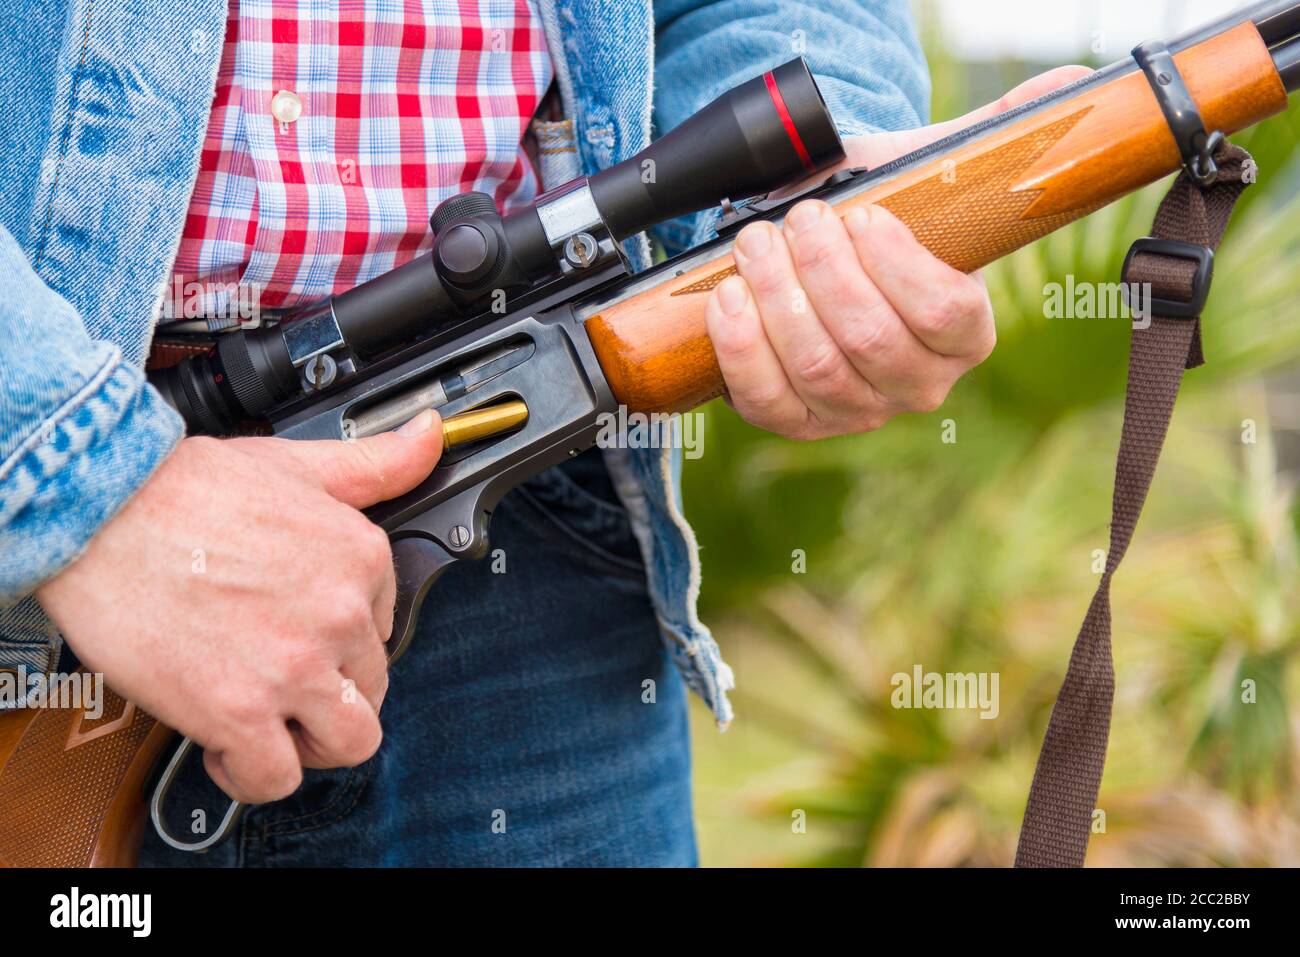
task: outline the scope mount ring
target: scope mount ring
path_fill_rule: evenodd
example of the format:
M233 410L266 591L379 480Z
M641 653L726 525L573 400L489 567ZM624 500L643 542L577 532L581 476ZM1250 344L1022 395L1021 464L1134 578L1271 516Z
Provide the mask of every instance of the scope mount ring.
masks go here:
M1165 43L1153 41L1139 45L1131 53L1145 74L1173 136L1185 169L1194 182L1204 190L1217 180L1218 168L1213 156L1226 139L1221 131L1207 132L1199 110L1173 57Z

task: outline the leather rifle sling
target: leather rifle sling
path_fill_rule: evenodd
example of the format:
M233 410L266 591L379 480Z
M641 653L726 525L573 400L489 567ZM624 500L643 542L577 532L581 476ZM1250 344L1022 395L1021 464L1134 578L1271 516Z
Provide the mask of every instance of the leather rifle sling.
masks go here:
M1109 547L1103 574L1075 642L1065 678L1050 718L1031 787L1015 860L1016 867L1082 867L1085 857L1107 749L1114 685L1111 640L1110 582L1130 543L1158 462L1184 371L1203 364L1199 318L1209 280L1210 251L1217 249L1234 206L1248 182L1253 182L1254 163L1245 151L1225 142L1214 156L1220 171L1210 186L1201 187L1187 171L1181 173L1158 209L1152 237L1136 243L1122 276L1129 290L1150 282L1152 296L1145 311L1150 325L1135 321L1132 335L1123 423L1115 473Z

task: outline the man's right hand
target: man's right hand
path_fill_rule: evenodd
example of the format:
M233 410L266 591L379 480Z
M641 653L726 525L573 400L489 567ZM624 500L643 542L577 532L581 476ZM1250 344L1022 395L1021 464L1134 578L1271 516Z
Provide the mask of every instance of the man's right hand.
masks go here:
M354 441L294 441L272 438L184 439L131 501L97 533L81 557L37 590L36 596L87 668L102 672L113 689L204 747L207 772L233 799L260 804L287 796L299 787L302 767L352 766L370 758L382 741L378 712L388 684L384 644L392 630L396 583L387 536L358 509L403 494L428 476L441 453L442 431L437 416L429 411L397 431Z

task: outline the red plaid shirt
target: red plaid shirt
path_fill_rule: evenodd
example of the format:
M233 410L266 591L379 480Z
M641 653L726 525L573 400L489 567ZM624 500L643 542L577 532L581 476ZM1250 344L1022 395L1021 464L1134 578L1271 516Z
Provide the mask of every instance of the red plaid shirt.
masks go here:
M429 245L428 216L439 201L462 190L488 191L503 209L529 201L537 191L536 175L521 144L528 124L553 76L534 0L232 0L211 117L167 299L170 317L222 314L236 284L258 291L261 307L278 308L340 292L409 260Z

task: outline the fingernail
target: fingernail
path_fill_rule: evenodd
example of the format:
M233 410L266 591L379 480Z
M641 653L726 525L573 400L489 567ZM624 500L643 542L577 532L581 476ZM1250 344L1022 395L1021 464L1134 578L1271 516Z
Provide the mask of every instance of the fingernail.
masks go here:
M806 232L816 227L821 221L823 207L817 202L804 202L795 206L787 216L785 221L794 233L798 234Z
M718 301L723 312L730 316L737 316L741 314L748 300L747 286L744 280L737 276L731 276L718 286Z
M409 436L415 436L420 435L430 430L438 420L436 413L431 410L425 410L404 424L396 430L398 435Z
M750 260L756 259L766 255L771 248L771 227L766 224L754 224L741 231L737 239L737 248L744 258Z
M868 209L856 205L845 215L844 220L847 230L853 235L859 235L866 231L870 224L871 217Z

